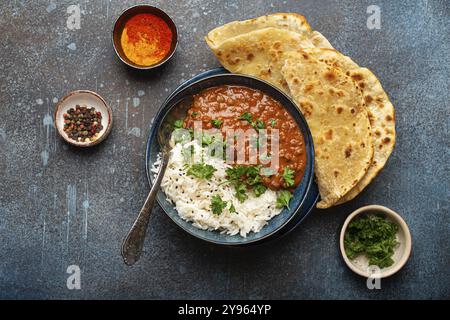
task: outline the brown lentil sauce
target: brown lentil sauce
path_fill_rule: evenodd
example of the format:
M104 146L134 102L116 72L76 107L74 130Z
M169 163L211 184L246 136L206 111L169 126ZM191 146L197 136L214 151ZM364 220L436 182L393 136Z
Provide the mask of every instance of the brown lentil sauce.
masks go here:
M247 121L237 119L246 112L250 112L254 119L259 119L263 121L269 135L272 128L279 129L279 166L276 174L263 177L263 184L267 187L273 190L278 190L284 188L284 181L282 174L285 167L295 170L294 179L294 189L300 182L304 173L306 162L306 155L304 139L300 130L295 121L280 103L264 93L247 87L237 86L229 86L225 85L206 89L193 97L193 103L184 122L184 128L193 128L194 121L202 121L202 129L209 129L213 127L212 120L216 119L222 121L221 128L222 133L225 135L227 128L246 130L252 128L251 124ZM268 141L268 148L270 152L270 141ZM249 148L247 143L244 148ZM248 150L244 151L248 154Z

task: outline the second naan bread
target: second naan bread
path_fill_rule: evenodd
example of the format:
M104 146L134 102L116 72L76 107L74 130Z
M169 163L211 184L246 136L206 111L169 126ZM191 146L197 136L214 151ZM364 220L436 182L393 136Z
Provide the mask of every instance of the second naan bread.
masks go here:
M285 54L285 64L281 71L288 84L292 96L306 118L313 137L315 150L315 172L321 198L317 205L318 208L327 208L333 206L359 182L365 175L371 163L373 154L373 144L371 136L371 129L367 112L362 102L362 95L360 89L350 76L337 69L315 59L306 51L299 50Z

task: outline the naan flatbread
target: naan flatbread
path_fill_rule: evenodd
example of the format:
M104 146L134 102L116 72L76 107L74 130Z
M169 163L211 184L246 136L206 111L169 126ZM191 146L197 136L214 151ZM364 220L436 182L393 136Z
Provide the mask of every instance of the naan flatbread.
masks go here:
M302 15L293 13L277 13L242 21L234 21L216 28L209 32L205 39L207 43L213 51L219 47L223 42L234 37L250 32L267 28L273 28L286 30L302 34L308 34L311 32L311 28L306 19ZM320 38L317 34L315 38Z
M315 150L315 172L321 198L317 205L318 208L327 208L333 206L353 188L365 175L371 163L374 151L368 114L362 102L363 100L361 90L352 78L339 70L315 59L306 51L299 50L295 52L290 52L284 55L285 63L281 72L287 82L292 96L306 118L313 137Z
M361 90L371 126L373 145L374 143L374 154L372 162L365 176L359 181L357 185L344 196L337 204L341 204L354 198L368 185L384 166L394 148L396 136L395 125L395 110L387 95L376 76L368 69L359 67L353 60L335 50L321 49L305 49L304 51L314 58L331 66L340 69L353 79L357 83Z
M281 73L281 69L284 64L284 60L283 55L287 52L294 51L303 48L310 48L314 47L313 43L308 39L307 35L291 31L270 27L242 34L226 40L217 47L212 49L215 54L223 66L231 72L250 75L258 77L271 83L280 89L289 94L289 89Z

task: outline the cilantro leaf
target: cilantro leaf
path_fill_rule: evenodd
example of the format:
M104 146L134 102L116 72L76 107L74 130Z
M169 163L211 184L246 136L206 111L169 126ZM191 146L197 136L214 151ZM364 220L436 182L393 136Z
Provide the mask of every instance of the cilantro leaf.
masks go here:
M248 187L252 187L254 194L258 197L264 193L267 189L262 183L262 178L260 174L261 165L253 166L237 165L237 166L226 169L227 179L234 187L236 192L235 195L241 202L245 201L248 197L246 193Z
M202 136L202 145L205 146L212 144L215 139L215 136L209 134L205 132L204 132Z
M258 119L257 119L254 124L255 129L265 129L266 125L265 124L262 120Z
M235 194L236 198L241 202L245 202L244 201L249 198L248 197L246 193L247 189L245 184L241 183L236 183L235 186Z
M217 214L217 215L222 213L223 209L227 206L227 202L222 200L220 196L218 195L214 195L211 200L211 209L213 213L213 214Z
M256 197L260 197L267 189L267 187L262 184L255 184L257 185L253 186L253 191Z
M256 121L253 121L252 113L246 112L240 116L239 115L238 120L246 120L253 128L257 130L260 129L265 129L266 126L264 122L260 119L256 119Z
M293 186L295 181L294 180L295 176L294 178L295 171L288 167L285 167L282 176L286 185L284 186L288 188Z
M233 203L232 202L229 209L230 213L236 213L236 210Z
M215 119L211 120L211 122L215 128L216 128L220 129L222 125L223 121L224 120L218 119Z
M194 118L195 118L200 114L198 112L194 112L190 115Z
M240 117L239 115L238 120L245 120L249 122L251 125L253 122L252 114L248 112L243 113Z
M174 123L174 127L179 129L182 128L183 128L184 122L183 120L179 119L178 121L177 119Z
M194 129L192 128L188 128L188 131L190 135L192 141L193 138L194 140Z
M277 122L277 120L272 118L272 119L269 120L269 125L270 123L271 127L275 127Z
M294 196L287 190L281 190L279 192L276 204L277 208L281 208L285 207L289 209L290 209L289 206L290 199Z
M217 171L213 166L207 164L201 163L199 164L194 164L188 169L187 174L188 175L193 176L197 178L203 179L207 179L208 180L212 178L214 172Z
M237 181L241 179L245 174L246 176L247 170L248 170L246 166L241 165L237 165L237 166L229 168L226 169L226 173L229 181Z
M250 186L254 186L261 182L262 180L261 176L259 174L254 176L250 176L246 179L246 183Z

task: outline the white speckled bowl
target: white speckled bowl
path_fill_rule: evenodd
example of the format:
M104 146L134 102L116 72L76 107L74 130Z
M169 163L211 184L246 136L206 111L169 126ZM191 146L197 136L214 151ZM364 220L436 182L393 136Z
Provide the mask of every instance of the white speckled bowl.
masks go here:
M384 214L386 218L396 223L399 227L397 234L397 239L400 243L396 248L393 256L394 264L389 267L381 269L379 274L374 274L373 277L385 278L391 276L402 268L406 263L410 256L412 244L411 234L407 225L401 216L392 210L386 207L378 205L369 205L358 209L349 215L345 221L340 234L340 248L344 261L351 270L360 275L368 278L371 274L368 263L368 259L361 255L351 261L347 256L344 247L344 236L348 226L351 221L358 216L366 214L375 214L379 213Z
M105 139L108 135L112 126L112 110L101 96L92 91L86 90L77 90L70 93L60 100L57 105L54 116L54 123L58 132L63 139L70 144L81 147L88 147L96 145ZM96 140L88 142L80 142L70 139L64 130L64 119L63 115L71 108L74 108L76 105L94 107L99 112L101 112L103 129L100 131Z

